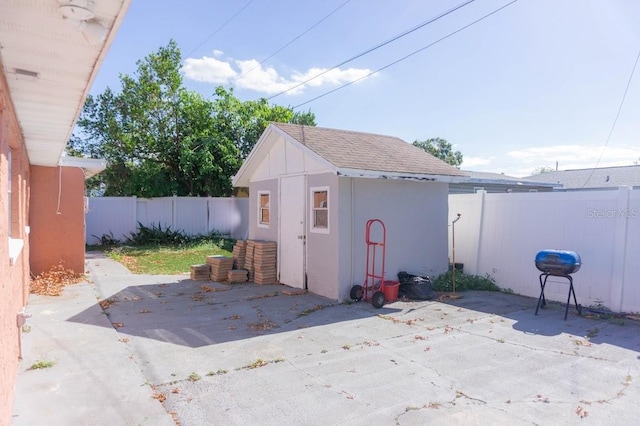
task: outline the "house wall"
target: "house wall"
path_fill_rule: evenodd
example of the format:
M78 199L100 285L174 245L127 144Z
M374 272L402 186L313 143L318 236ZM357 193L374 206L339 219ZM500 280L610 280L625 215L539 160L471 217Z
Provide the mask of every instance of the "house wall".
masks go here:
M17 326L17 314L22 311L27 302L29 279L29 250L28 225L30 170L23 138L12 105L2 67L0 65L0 343L0 425L11 424L11 417L16 375L19 363L19 334L20 330ZM23 246L20 250L13 252L15 256L12 262L9 248L10 244L16 247ZM11 187L9 191L9 153L11 149Z
M306 219L307 226L306 233L306 263L307 287L310 292L337 300L343 298L340 289L338 272L340 264L339 259L343 256L347 256L351 246L345 246L343 250L339 250L340 237L342 232L339 214L341 202L339 182L338 177L330 173L312 174L307 177L307 189L306 193L308 209ZM328 187L329 191L328 207L329 211L329 233L312 232L312 219L311 215L313 202L311 191L313 187Z
M85 251L84 236L85 211L84 206L84 174L82 169L74 167L54 167L32 166L31 171L31 192L32 196L30 216L31 232L30 236L31 242L31 273L36 275L49 270L62 261L64 267L72 270L77 273L84 273L84 255Z
M386 243L385 280L397 280L397 272L404 271L418 275L437 275L446 271L448 262L447 251L448 184L436 182L418 182L406 180L353 179L353 203L350 199L351 178L341 178L340 223L345 225L339 229L341 233L340 258L340 296L345 299L352 285L363 283L365 278L367 247L365 240L366 224L369 219L380 219L386 227ZM374 242L383 239L379 228L373 227L371 237ZM351 221L353 228L350 233L348 227ZM376 267L376 274L381 271ZM352 250L348 249L352 242ZM377 248L376 253L382 254Z
M640 312L640 289L637 278L640 274L640 190L623 187L616 190L513 194L475 194L453 195L449 197L450 219L459 211L462 215L455 227L456 262L464 263L464 272L492 276L500 287L512 289L516 293L538 298L540 292L538 277L540 273L533 264L537 252L544 249L560 249L576 251L581 257L582 267L573 276L578 303L585 306L601 304L615 311ZM545 296L552 300L567 302L567 280L559 279L560 284L549 284L545 290Z
M278 224L279 204L278 179L269 179L250 183L249 208L249 239L255 240L274 241L278 241ZM258 226L258 195L259 191L270 191L270 223L268 227Z

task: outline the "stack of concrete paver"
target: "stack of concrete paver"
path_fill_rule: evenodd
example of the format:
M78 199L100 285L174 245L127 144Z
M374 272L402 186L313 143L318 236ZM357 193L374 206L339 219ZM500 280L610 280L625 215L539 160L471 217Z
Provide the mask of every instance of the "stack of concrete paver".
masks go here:
M233 250L234 268L237 269L243 269L245 268L247 241L242 240L238 240L234 246Z
M225 281L228 279L228 275L229 271L233 269L233 258L229 258L224 256L217 255L215 256L207 256L206 262L210 267L210 280L218 282Z
M255 272L253 259L255 246L255 241L251 240L248 240L246 246L246 252L244 268L248 271L248 281L253 283L254 279L254 272Z
M190 270L190 280L209 280L210 276L210 264L200 264L198 265L191 265Z
M277 280L276 273L276 255L277 247L276 242L258 241L254 241L253 266L255 271L254 282L258 284L275 284Z
M228 282L231 283L242 283L247 282L248 278L248 271L245 269L233 269L228 272Z

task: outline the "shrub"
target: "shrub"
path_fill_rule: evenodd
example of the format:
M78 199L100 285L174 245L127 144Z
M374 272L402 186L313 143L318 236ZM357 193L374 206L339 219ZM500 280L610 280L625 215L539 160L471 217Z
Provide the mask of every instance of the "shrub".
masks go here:
M100 242L96 245L107 247L111 247L116 246L121 243L118 239L114 238L113 234L110 230L108 234L103 234L100 238L96 235L91 235L96 238Z
M494 279L488 275L482 276L465 274L456 270L455 279L456 277L456 291L474 290L491 291L500 291L501 289L496 284ZM453 271L449 271L437 277L433 281L434 290L448 292L453 291Z
M138 230L134 233L130 233L130 237L127 237L127 243L134 246L158 245L163 244L183 244L190 241L192 238L180 231L174 230L173 231L169 225L164 230L161 224L156 225L152 223L149 228L138 221Z

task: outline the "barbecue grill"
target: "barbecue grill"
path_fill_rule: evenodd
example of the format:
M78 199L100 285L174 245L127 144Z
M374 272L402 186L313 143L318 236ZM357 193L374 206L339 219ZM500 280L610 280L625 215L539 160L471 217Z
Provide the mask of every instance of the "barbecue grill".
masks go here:
M577 252L561 250L542 250L536 255L535 262L537 269L544 273L555 274L555 273L564 274L571 274L576 272L580 269L581 263L581 259Z
M579 315L581 315L581 308L577 303L573 283L573 279L571 275L579 270L581 266L581 258L577 252L565 250L558 250L547 249L538 252L535 258L535 262L536 268L541 272L539 279L541 290L535 313L536 316L540 307L546 306L544 291L549 276L566 278L569 282L569 291L565 311L565 321L567 318L571 296L573 295L574 303Z

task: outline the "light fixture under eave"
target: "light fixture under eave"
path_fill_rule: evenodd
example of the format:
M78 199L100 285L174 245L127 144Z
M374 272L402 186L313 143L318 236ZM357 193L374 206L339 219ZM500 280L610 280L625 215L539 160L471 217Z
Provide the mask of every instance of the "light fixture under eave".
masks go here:
M90 9L76 5L72 4L65 4L59 6L59 11L64 18L76 20L80 20L84 21L92 19L94 17L94 13Z
M89 43L93 45L97 45L101 43L105 40L108 31L107 28L100 23L95 21L83 21L78 28L83 34L85 38Z
M97 45L103 42L106 38L108 30L99 20L95 19L95 15L92 10L93 2L86 0L60 0L59 11L65 21L81 32L86 40L92 45Z

